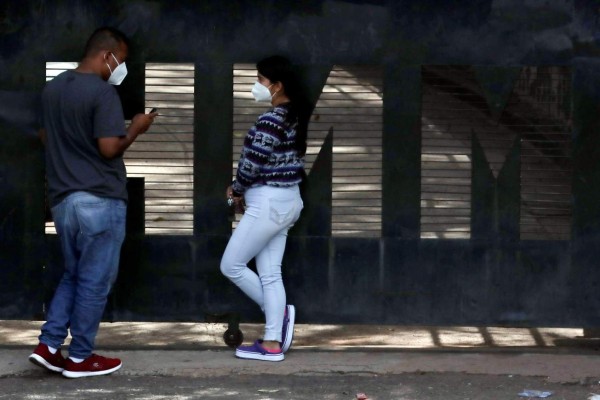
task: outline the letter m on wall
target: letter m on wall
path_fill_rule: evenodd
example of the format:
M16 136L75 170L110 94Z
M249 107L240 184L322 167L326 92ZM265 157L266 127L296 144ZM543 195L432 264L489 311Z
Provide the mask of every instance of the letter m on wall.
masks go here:
M501 236L526 240L570 240L572 215L571 192L572 167L571 148L571 73L568 67L518 67L424 66L422 70L421 215L420 220L421 238L443 238L468 239L472 237Z

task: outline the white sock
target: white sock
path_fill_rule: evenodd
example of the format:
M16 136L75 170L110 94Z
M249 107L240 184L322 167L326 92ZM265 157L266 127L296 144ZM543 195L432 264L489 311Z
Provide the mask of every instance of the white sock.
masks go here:
M53 348L53 347L47 345L47 347L51 354L57 354L55 353L59 350L57 348Z
M75 363L80 363L85 360L83 359L77 358L70 356L69 359L73 361Z

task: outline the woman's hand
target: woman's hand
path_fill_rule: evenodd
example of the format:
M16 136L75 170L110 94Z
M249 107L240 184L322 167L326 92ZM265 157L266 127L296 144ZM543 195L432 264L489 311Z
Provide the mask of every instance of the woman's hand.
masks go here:
M226 191L226 195L228 203L230 206L234 207L236 215L237 214L244 214L245 210L245 206L244 197L242 196L235 196L233 192L232 186L229 186ZM230 202L232 201L233 203Z
M233 195L233 190L231 185L227 188L226 193L226 198L231 198L235 197Z

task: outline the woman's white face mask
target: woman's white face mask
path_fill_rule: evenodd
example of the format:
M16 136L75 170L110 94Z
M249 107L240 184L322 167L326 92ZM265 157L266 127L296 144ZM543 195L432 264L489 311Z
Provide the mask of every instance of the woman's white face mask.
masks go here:
M251 91L251 92L253 96L257 102L270 102L272 97L271 92L270 94L269 88L273 85L270 85L267 87L263 85L259 82L257 81L254 85Z
M114 58L117 63L117 66L114 71L110 67L108 63L105 63L109 69L111 73L108 80L108 83L114 85L120 85L125 78L128 72L126 66L125 62L119 63L115 56L111 53L112 57Z

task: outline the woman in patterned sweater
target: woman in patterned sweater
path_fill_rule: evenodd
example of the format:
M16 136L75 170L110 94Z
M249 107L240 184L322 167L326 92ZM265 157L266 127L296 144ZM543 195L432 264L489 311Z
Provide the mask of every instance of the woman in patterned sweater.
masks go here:
M227 190L228 201L239 208L245 202L245 213L233 233L223 255L220 266L222 273L258 304L265 315L266 324L263 339L255 341L253 345L237 347L235 355L240 358L274 361L281 361L292 343L295 315L295 306L286 305L286 295L282 279L281 267L288 231L298 219L303 206L298 184L304 179L304 156L306 149L307 119L300 96L298 81L292 71L290 61L280 56L272 56L257 63L258 79L251 91L256 101L270 102L273 108L261 115L247 133L238 166L236 178ZM257 274L246 266L253 257L256 261Z

